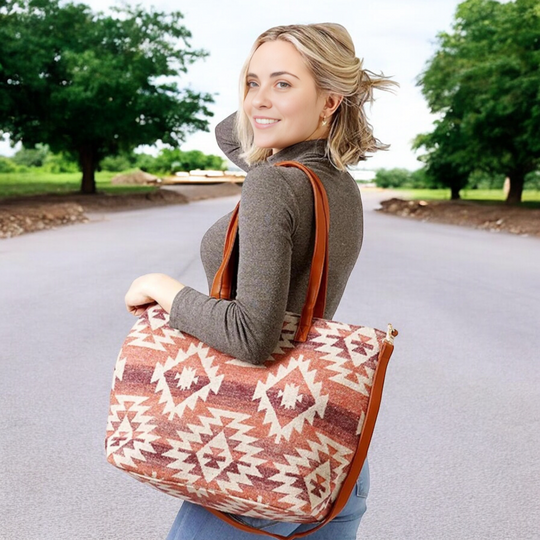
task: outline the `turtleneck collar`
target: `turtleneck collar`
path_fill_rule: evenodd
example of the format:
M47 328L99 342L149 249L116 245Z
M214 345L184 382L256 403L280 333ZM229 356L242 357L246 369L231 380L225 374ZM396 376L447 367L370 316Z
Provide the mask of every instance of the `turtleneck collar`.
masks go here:
M313 139L299 142L289 146L268 157L266 161L271 164L277 163L283 161L296 160L301 156L309 154L314 154L324 158L326 151L327 139Z

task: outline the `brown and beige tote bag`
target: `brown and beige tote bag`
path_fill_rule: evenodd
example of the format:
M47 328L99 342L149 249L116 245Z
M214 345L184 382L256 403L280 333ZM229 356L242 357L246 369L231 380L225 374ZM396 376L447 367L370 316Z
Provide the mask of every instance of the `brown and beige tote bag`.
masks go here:
M278 345L262 366L248 364L208 346L194 337L169 326L168 313L158 305L151 306L138 318L121 347L114 371L105 445L107 461L134 477L170 495L202 505L232 525L250 532L285 538L238 523L226 513L290 522L326 524L341 511L353 489L365 459L380 405L385 374L397 332L389 323L387 331L324 319L328 274L329 207L323 184L312 170L297 162L285 161L275 165L298 167L308 175L314 191L316 234L309 285L305 303L301 314L287 312ZM211 294L215 298L230 299L232 279L238 264L232 255L238 227L238 203L231 218L225 243L223 261L214 279ZM313 533L314 529L291 538Z

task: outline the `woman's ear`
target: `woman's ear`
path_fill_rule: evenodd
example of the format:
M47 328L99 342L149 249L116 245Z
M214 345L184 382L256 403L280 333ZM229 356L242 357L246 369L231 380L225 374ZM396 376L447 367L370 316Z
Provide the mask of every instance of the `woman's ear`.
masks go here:
M336 110L342 102L344 96L337 94L329 94L326 100L324 111L327 116L331 116Z

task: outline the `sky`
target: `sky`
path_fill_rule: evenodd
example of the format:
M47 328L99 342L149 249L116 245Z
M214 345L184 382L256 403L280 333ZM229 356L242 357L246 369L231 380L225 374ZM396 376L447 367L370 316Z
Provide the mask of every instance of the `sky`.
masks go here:
M431 115L416 80L436 50L436 36L438 32L450 30L458 0L295 0L256 1L252 0L140 0L132 3L154 8L159 11L179 11L184 15L183 24L192 34L189 44L196 49L205 49L210 55L188 66L188 72L178 79L180 87L213 94L215 103L208 105L214 114L209 120L210 132L199 132L188 136L181 150L198 149L206 153L224 156L215 141L214 128L222 119L238 109L238 79L241 67L257 37L266 30L277 25L333 22L342 24L351 34L358 58L363 59L363 67L379 74L390 76L400 84L395 93L376 91L374 103L367 108L368 118L374 129L374 135L383 142L391 145L389 151L379 151L359 164L359 168L370 170L399 167L414 170L422 166L411 148L411 142L417 134L430 131L435 117ZM97 11L107 12L111 0L87 0L85 3ZM17 150L11 148L7 142L0 141L0 155L11 155ZM156 153L157 149L145 148L150 153Z

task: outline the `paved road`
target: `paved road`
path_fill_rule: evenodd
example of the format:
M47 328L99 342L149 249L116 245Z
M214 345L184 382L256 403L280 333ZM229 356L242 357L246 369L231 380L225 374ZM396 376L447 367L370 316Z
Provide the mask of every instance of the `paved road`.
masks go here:
M540 240L410 220L372 212L380 193L364 193L366 211L364 247L335 319L383 328L391 321L400 332L388 373L382 409L370 453L372 480L367 512L357 538L373 540L530 540L540 538L540 385L538 339L540 316ZM207 291L199 256L199 240L210 223L233 208L238 199L231 197L177 206L93 216L96 221L0 241L0 456L2 467L0 486L0 536L1 540L164 540L180 502L136 482L104 461L104 435L112 370L118 350L134 319L124 309L123 297L133 278L152 271L165 272L200 290Z

